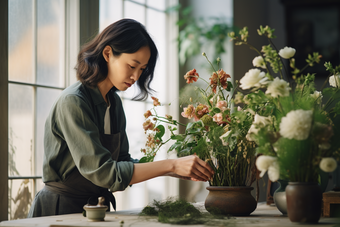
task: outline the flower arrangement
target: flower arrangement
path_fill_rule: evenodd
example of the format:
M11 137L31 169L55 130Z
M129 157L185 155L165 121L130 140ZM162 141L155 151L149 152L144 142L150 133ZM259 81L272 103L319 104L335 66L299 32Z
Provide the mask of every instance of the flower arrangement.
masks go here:
M249 186L256 180L255 153L255 142L246 140L247 133L251 126L254 118L250 112L239 109L234 110L232 106L234 89L232 83L227 79L232 78L222 69L216 70L205 54L203 53L213 70L208 82L199 76L198 72L194 69L186 73L184 77L189 87L199 79L202 79L207 85L206 89L195 87L197 93L191 97L187 106L183 108L182 116L191 122L184 124L174 119L168 115L164 117L157 114L157 109L161 105L157 98L153 97L154 103L154 107L144 114L146 120L143 125L147 137L146 148L142 149L144 156L139 162L146 162L153 161L155 155L162 146L171 140L175 141L168 150L171 151L176 151L179 157L196 154L198 157L207 162L213 167L215 173L210 181L210 185L215 186ZM170 138L163 140L166 129L164 125L166 125L171 134ZM180 124L186 128L183 133L177 133L177 128ZM218 66L220 61L218 57L217 64Z
M333 68L329 61L324 64L329 75L319 92L315 89L315 74L302 74L305 69L319 63L322 56L315 52L306 59L306 66L301 69L296 68L294 56L296 51L293 47L286 47L278 51L272 41L274 29L261 26L257 31L260 36L267 36L269 44L262 47L261 51L252 46L247 40L249 36L247 26L240 30L238 37L234 32L228 33L236 45L247 45L258 53L252 62L255 68L249 70L239 82L239 87L244 90L251 90L245 96L243 91L236 94L235 103L240 104L254 116L254 120L246 136L247 140L257 143L256 153L263 154L256 159L256 166L261 172L261 178L267 170L271 182L280 179L296 182L318 182L319 171L331 172L336 169L340 151L339 130L337 122L340 111L340 65ZM324 88L328 80L330 87ZM290 71L286 67L285 62L289 65Z

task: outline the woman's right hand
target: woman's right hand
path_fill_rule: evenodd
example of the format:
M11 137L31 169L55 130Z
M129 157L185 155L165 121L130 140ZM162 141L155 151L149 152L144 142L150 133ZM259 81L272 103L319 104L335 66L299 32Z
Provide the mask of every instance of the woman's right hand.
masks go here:
M195 181L206 181L210 180L210 179L214 173L214 172L211 166L207 163L199 158L199 157L195 155L192 155L184 157L174 159L174 163L173 170L172 172L181 176L188 177Z

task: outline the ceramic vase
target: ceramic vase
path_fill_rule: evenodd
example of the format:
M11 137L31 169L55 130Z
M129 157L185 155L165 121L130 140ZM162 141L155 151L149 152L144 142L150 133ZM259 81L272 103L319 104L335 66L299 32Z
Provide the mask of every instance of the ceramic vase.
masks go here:
M206 189L210 191L205 201L205 207L208 212L215 214L227 215L240 216L247 216L251 214L257 207L257 203L255 199L251 194L253 187L239 186L240 187L218 186L210 186Z
M283 215L287 215L287 210L286 193L286 186L288 185L288 181L284 180L278 180L279 185L280 184L279 188L275 191L273 196L274 202L277 208Z
M287 209L287 213L289 218L291 222L310 223L318 223L321 215L322 201L322 192L320 187L317 183L297 182L289 182L286 188Z

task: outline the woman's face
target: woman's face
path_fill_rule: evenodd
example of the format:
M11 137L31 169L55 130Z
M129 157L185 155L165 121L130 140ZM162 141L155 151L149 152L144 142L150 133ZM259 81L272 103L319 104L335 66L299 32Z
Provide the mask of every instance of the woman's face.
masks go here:
M149 46L141 47L136 53L123 53L117 57L113 55L112 50L110 46L105 46L103 53L104 57L107 63L108 70L107 81L113 83L111 84L119 90L123 91L127 89L133 85L139 78L146 67L150 58L151 54Z

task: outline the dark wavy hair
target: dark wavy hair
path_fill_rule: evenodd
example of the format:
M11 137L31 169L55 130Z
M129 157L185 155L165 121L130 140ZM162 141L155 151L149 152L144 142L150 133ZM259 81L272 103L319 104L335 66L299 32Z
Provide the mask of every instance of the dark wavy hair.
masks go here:
M107 64L102 54L103 49L108 45L111 46L114 56L119 56L123 53L134 53L142 47L147 46L150 48L151 55L148 63L137 82L137 84L141 92L132 99L137 100L145 100L153 89L150 88L150 84L153 78L156 62L158 55L158 51L155 44L143 25L140 23L132 19L121 19L107 27L91 41L84 45L78 55L78 61L76 67L77 77L82 83L91 87L95 87L100 82L106 78L108 74Z

